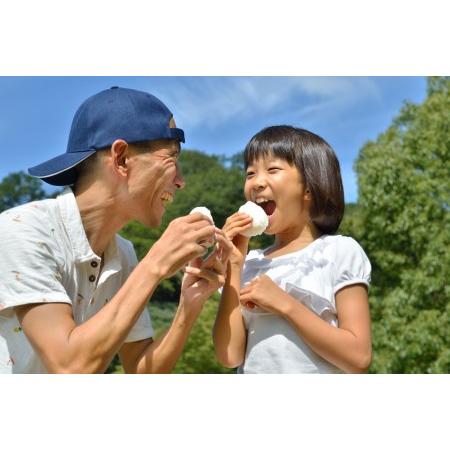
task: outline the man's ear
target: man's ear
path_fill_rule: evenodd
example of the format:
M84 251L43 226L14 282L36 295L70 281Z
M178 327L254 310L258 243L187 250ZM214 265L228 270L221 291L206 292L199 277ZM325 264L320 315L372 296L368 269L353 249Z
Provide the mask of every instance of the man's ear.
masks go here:
M128 160L130 155L130 151L128 143L126 141L119 139L112 144L110 152L111 152L112 164L115 171L117 173L121 176L127 176L128 172Z

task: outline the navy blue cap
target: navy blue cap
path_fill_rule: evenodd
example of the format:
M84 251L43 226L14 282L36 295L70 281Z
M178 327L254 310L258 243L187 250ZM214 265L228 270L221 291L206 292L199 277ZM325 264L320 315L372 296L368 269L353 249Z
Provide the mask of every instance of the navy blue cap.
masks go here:
M152 141L164 139L173 140L184 142L184 131L178 128L169 128L169 122L173 116L169 109L156 97L148 93L131 89L112 87L88 98L79 108L75 114L72 124L66 152L41 164L28 169L29 174L53 185L60 186L72 185L76 180L76 166L100 149L111 146L115 140L122 139L129 143L144 141Z

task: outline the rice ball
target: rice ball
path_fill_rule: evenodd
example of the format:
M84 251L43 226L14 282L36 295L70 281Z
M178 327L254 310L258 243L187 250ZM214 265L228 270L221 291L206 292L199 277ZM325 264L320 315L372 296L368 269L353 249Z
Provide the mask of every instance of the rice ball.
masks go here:
M241 234L247 237L251 237L262 234L268 226L269 222L268 217L263 208L253 202L249 201L241 206L238 211L247 214L253 218L252 226L248 229L244 230Z
M207 207L201 206L200 207L196 207L191 210L190 214L199 213L200 213L207 217L211 222L214 226L214 221L212 215L210 211Z
M199 206L201 207L196 207L191 210L190 214L199 213L203 214L214 226L214 221L212 215L210 211L207 207ZM205 257L209 256L209 253L211 253L213 249L212 247L213 247L215 243L215 239L205 239L197 244L201 245L207 249L211 249L205 253Z

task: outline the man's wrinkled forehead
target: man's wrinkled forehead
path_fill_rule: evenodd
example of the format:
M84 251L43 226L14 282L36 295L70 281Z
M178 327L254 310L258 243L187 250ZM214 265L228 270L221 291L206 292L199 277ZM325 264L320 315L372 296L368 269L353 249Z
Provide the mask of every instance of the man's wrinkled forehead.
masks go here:
M149 149L151 152L160 151L166 151L172 155L178 157L181 151L181 146L179 141L175 140L157 140L159 141L154 141L149 143L150 145Z

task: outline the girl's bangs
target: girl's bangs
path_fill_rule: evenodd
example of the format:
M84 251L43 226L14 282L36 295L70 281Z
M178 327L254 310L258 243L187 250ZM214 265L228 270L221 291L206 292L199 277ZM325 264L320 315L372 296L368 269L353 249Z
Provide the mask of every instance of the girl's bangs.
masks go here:
M294 151L292 147L287 145L283 142L257 142L251 141L247 146L244 151L244 163L246 168L253 163L261 158L265 158L271 156L284 160L290 164L294 164Z

